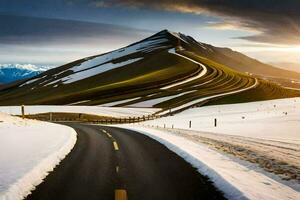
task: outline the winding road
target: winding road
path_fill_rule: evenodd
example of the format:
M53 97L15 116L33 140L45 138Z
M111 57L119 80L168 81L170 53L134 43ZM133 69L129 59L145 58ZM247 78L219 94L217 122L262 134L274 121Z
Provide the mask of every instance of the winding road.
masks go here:
M202 68L201 72L197 74L197 75L184 80L176 83L171 84L161 88L159 89L169 89L174 87L180 85L187 83L200 78L206 74L207 74L207 70L208 71L206 66L201 63L198 62L190 58L185 56L175 52L177 51L173 48L168 51L168 52L176 55L190 61L194 63L200 67Z
M77 131L78 135L77 143L69 155L46 178L27 198L27 200L49 200L58 199L71 200L82 199L92 200L96 199L135 200L177 200L181 199L185 200L204 199L224 199L222 193L217 190L206 177L197 172L198 171L180 157L156 141L142 134L129 130L112 127L74 123L65 124L72 127Z

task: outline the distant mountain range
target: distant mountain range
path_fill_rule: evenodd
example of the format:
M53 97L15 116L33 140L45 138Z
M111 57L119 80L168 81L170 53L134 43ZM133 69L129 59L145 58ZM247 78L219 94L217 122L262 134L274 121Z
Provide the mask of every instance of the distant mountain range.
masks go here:
M229 103L244 102L300 96L300 91L286 88L272 81L264 79L267 77L284 77L288 79L300 79L300 74L268 65L227 48L220 48L196 41L192 37L179 33L164 30L147 38L120 49L103 54L84 58L44 72L28 80L18 82L5 87L0 90L0 105L40 104L73 105L93 105L161 108L161 113L180 111L192 107L210 103Z
M27 79L37 75L51 68L52 67L38 66L30 64L0 64L0 84L5 84L13 82L18 80Z

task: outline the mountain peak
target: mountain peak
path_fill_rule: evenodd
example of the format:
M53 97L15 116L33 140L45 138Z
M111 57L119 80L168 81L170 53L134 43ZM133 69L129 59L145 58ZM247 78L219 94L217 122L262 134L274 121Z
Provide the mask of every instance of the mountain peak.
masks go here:
M169 33L171 32L167 29L164 29L158 32L159 33Z
M163 29L165 30L160 31L153 35L139 42L150 41L154 41L152 42L159 41L164 41L164 46L166 47L168 46L169 48L178 46L179 45L183 43L188 44L189 44L192 38L188 36L185 36L185 35L178 32L173 32L167 29Z
M174 36L173 32L170 31L166 29L162 30L154 34L147 38L146 39L161 37L168 38L172 36Z
M153 35L154 36L159 35L168 37L172 37L178 39L182 39L181 36L182 34L178 32L169 31L168 29L165 29Z

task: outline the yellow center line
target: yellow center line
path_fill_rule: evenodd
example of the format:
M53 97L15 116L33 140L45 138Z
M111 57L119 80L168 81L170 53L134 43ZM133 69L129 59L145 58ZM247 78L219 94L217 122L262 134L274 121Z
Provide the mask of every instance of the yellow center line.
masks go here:
M114 148L116 151L120 149L119 148L118 145L116 141L113 141L113 144Z
M116 166L116 171L118 174L119 170L119 166Z
M107 133L106 130L102 129L102 132Z
M116 189L115 192L115 200L128 200L127 195L127 194L126 190L122 189Z

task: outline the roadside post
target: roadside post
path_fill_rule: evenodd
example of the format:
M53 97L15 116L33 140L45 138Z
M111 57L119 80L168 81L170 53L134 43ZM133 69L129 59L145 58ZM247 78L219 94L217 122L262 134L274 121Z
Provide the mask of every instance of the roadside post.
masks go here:
M189 127L190 129L192 125L192 121L189 121Z
M25 116L25 112L24 105L21 105L21 111L22 117L24 120Z
M217 119L215 117L214 122L214 127L217 127Z

